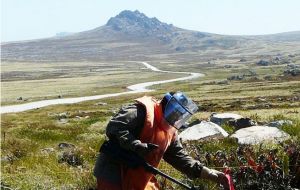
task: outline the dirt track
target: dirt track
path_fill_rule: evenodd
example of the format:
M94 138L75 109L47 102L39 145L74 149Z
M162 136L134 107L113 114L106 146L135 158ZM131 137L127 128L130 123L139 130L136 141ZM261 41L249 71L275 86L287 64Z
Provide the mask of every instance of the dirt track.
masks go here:
M16 105L5 106L1 107L1 114L5 113L20 112L28 110L33 109L44 107L51 105L64 104L69 104L76 103L84 101L100 99L111 97L121 96L121 95L137 93L144 92L153 91L147 88L154 85L173 82L193 79L204 76L204 75L199 73L179 72L164 71L157 68L145 62L138 62L144 64L147 68L153 70L151 71L158 72L169 73L186 74L190 76L166 80L141 83L133 85L127 87L130 91L125 92L108 94L92 96L79 97L75 98L69 98L57 99L38 101L24 104Z

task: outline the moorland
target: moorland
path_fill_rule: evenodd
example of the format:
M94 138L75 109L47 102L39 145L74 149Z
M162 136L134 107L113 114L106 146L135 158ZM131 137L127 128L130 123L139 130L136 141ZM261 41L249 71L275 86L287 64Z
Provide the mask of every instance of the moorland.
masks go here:
M262 155L267 157L271 151L277 151L273 154L278 160L278 171L285 174L288 181L299 176L299 167L293 170L287 150L292 147L300 151L300 32L294 32L262 36L229 36L185 30L161 22L155 18L149 18L140 12L125 11L111 18L105 26L68 36L1 44L2 51L1 64L1 105L22 104L39 100L86 96L128 91L127 86L138 83L183 77L183 74L159 73L147 69L135 61L144 61L162 70L193 72L202 73L206 75L196 79L156 85L150 88L156 91L63 105L57 105L16 113L1 114L1 186L13 189L90 189L95 187L95 178L91 175L99 148L106 138L105 129L109 120L122 105L133 103L135 98L145 95L152 95L159 99L168 91L184 91L199 105L199 111L191 118L190 123L197 120L208 120L213 112L221 113L225 112L236 113L254 120L262 125L277 120L289 120L293 122L280 128L292 137L283 143L269 143L254 145L247 147L255 161ZM221 150L227 156L241 147L237 142L229 138L200 141L184 144L190 154L211 167L220 167L215 163L209 163L206 156L208 152L216 159ZM279 178L268 178L264 181L257 182L259 175L249 168L244 174L247 178L234 177L239 189L250 189L258 185L280 184ZM199 185L205 189L219 189L215 184L199 180L192 181L163 161L159 168L187 183ZM174 185L160 178L160 184L166 189L180 188ZM240 167L237 156L229 164L232 168L237 167L234 174L238 174ZM226 124L221 125L230 135L237 130L233 127ZM271 189L280 189L285 188L278 185ZM296 185L285 180L284 184ZM298 157L295 165L299 164L300 160Z

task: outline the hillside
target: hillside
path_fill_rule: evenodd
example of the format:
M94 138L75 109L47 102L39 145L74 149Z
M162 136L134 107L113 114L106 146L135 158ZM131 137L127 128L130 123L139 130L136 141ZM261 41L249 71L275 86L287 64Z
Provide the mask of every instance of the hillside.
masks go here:
M154 55L173 55L185 53L193 54L202 53L208 50L216 50L229 51L237 49L242 50L261 49L265 48L266 44L276 47L280 52L280 46L292 43L295 46L300 47L300 31L280 34L257 36L230 36L187 30L176 27L171 24L167 24L160 21L156 18L150 18L138 11L131 11L125 10L118 15L109 19L106 25L87 31L67 35L57 36L50 38L40 39L28 41L11 42L2 44L2 61L87 61L110 60L148 60Z

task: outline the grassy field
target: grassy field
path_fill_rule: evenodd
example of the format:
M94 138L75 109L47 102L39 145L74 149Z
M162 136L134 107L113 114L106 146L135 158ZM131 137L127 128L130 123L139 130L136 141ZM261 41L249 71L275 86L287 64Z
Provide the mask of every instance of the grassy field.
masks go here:
M140 63L129 62L125 63L77 63L75 62L69 63L7 63L3 62L1 68L2 81L1 84L2 92L1 101L2 105L17 104L48 99L54 99L60 97L77 97L94 95L98 95L117 92L127 91L126 87L133 84L144 82L160 80L165 80L182 76L184 76L179 74L169 74L152 72L144 68L144 66ZM136 77L136 76L138 76L138 82Z
M117 112L121 105L132 103L134 99L145 94L136 94L131 95L92 101L69 105L57 105L19 113L1 114L1 184L16 189L87 189L95 187L95 180L92 175L92 171L99 148L105 138L105 130L107 122ZM175 71L189 71L205 73L207 76L195 80L155 86L156 91L146 94L161 98L165 92L181 90L187 93L199 105L200 110L191 120L208 118L212 112L233 112L252 118L260 122L266 122L278 119L288 119L293 121L293 125L283 129L291 135L296 142L300 143L300 122L299 118L300 108L300 80L296 77L283 77L282 73L286 66L284 65L260 67L253 64L247 65L238 63L236 59L231 61L221 59L215 66L202 62L189 62L184 66L171 60L170 62L157 62L149 63L166 70L170 66ZM32 63L36 69L30 71L24 63L16 63L12 65L3 64L2 73L6 73L2 78L2 104L16 103L16 98L20 96L31 99L27 101L56 97L59 93L65 97L91 95L125 90L125 86L138 82L149 81L179 77L174 75L157 74L147 71L140 72L135 64L130 63L129 65L119 62L116 67L111 67L106 63L88 63L89 67L84 63L71 63L57 76L57 71L61 71L64 64L56 63L55 69L48 63L38 67L39 63ZM239 145L229 139L219 141L205 142L197 142L202 149L202 154L208 151L213 152L219 150L229 150ZM192 183L183 175L173 169L167 164L163 162L159 168L188 183ZM250 69L258 75L247 77L239 81L226 81L229 76L248 74ZM207 189L217 189L216 185L196 180L194 184L203 185ZM21 78L15 77L6 77L17 71L23 71L25 77ZM166 189L179 188L167 182L160 180ZM69 148L61 148L57 145L64 142L76 146ZM229 133L233 132L231 128L223 126ZM230 62L233 66L229 68L223 67ZM263 79L268 75L274 76L269 80ZM125 72L128 67L132 69L130 73ZM38 75L44 69L46 74ZM75 156L68 160L70 154ZM68 71L76 68L73 73ZM271 147L276 145L265 145ZM192 150L192 155L196 157Z

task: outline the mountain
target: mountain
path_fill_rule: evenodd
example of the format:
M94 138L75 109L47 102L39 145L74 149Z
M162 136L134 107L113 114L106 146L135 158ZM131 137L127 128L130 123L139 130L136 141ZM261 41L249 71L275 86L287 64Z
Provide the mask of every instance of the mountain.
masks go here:
M229 50L261 46L263 47L266 43L277 43L277 41L284 43L295 42L300 42L300 32L287 33L261 36L233 36L223 35L187 30L176 27L171 24L167 24L160 21L156 18L150 18L138 11L133 11L125 10L116 16L109 19L107 23L103 26L87 31L65 35L61 35L50 38L6 43L1 45L2 51L2 55L1 59L4 61L87 61L110 60L145 60L150 59L154 56L175 55L184 53L189 54L194 54L208 50Z
M73 34L72 32L58 32L60 33L55 33L57 34L54 36L59 37L67 36Z
M149 18L145 15L137 10L133 12L127 10L120 13L120 14L115 17L110 18L107 23L106 26L116 31L121 31L126 34L135 36L144 37L156 35L156 36L164 34L171 32L173 32L174 28L172 25L169 25L165 23L160 22L157 18Z

